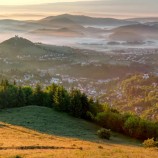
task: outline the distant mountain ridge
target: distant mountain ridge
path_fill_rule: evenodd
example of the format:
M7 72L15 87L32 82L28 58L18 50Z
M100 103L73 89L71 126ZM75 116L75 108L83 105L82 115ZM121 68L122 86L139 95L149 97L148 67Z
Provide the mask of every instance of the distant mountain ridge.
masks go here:
M127 19L125 20L133 21L146 23L147 22L158 22L158 17L143 17L145 18L141 17L143 18L139 17L141 18L133 18Z
M116 28L112 30L114 35L118 34L116 35L119 35L121 39L123 35L124 37L125 32L127 34L129 34L129 39L130 37L130 35L134 37L133 35L136 35L138 38L138 35L140 40L142 37L140 39L140 36L144 36L144 39L149 38L154 39L156 38L157 40L158 36L158 27L154 26L155 25L139 24L133 24L135 25L131 25L121 26ZM118 36L116 37L119 38Z
M72 20L67 17L57 16L58 17L49 18L45 18L41 20L37 21L37 22L41 24L50 26L55 27L59 27L57 28L61 27L65 27L78 28L83 28L83 26L78 23L76 23L76 22Z
M150 32L155 31L157 31L157 28L153 26L150 26L146 24L136 24L132 25L128 25L119 27L113 30L117 31L121 30L125 29L123 30L137 31L142 31L140 32L148 31L152 31Z
M40 22L44 21L47 22L45 21L50 21L65 18L68 20L68 19L76 23L84 25L110 25L108 26L115 25L120 25L135 24L139 22L136 22L127 20L123 20L111 18L100 18L92 17L81 15L77 15L65 14L61 14L63 15L54 16L50 16L40 20Z
M8 19L0 20L0 33L9 34L15 35L13 34L21 35L25 34L28 37L32 36L32 39L41 39L42 42L48 39L53 37L63 38L62 40L66 43L68 42L66 38L76 38L77 42L70 42L78 45L81 43L79 38L85 38L93 40L95 39L98 40L98 39L103 41L103 39L115 41L130 41L135 42L140 41L144 43L148 40L158 40L158 22L155 21L151 22L146 22L142 23L136 19L122 19L106 18L88 17L90 16L80 15L62 14L57 16L49 16L45 18L39 20L29 21L21 21ZM86 46L81 45L84 47Z

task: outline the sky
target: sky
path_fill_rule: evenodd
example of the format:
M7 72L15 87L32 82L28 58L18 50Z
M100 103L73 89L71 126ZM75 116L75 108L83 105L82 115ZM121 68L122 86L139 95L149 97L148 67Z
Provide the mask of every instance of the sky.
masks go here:
M82 1L86 1L84 0L0 0L0 5L21 5L32 4L36 4L49 3L64 2L69 2Z
M97 17L102 17L124 19L128 18L143 17L158 17L158 0L0 0L0 19L16 19L20 20L22 19L27 20L31 20L40 19L45 17L68 13L68 14L83 15ZM66 3L61 3L63 2L68 2ZM31 4L36 4L34 5ZM23 5L21 6L18 5Z

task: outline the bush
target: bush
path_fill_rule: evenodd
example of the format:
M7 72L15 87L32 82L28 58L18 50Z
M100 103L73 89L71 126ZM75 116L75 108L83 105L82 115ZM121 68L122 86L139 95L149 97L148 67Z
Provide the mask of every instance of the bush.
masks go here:
M122 133L123 131L123 127L124 121L122 115L114 112L111 112L110 110L108 111L102 112L97 114L97 116L95 118L96 122L100 125L105 128L110 129L113 131L120 132Z
M14 156L16 157L12 157L15 158L23 158L19 155Z
M95 117L94 116L91 112L87 111L86 116L88 120L93 121L95 120Z
M143 142L143 146L147 148L156 147L158 147L158 142L154 141L154 138L150 138L152 139L148 139Z
M109 141L111 134L111 130L109 129L101 128L101 129L97 131L97 135L101 138L104 139L108 139Z

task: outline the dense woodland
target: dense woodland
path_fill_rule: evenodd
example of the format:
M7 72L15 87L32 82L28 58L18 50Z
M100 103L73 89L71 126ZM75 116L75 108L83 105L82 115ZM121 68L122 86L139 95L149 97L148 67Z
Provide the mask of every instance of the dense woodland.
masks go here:
M104 95L100 97L105 99L104 100L104 101L109 103L113 108L119 109L119 111L123 111L135 113L137 115L143 118L150 120L154 120L158 121L158 77L151 74L139 74L135 75L130 75L124 79L120 81L117 81L117 83L112 83L113 85L113 90L110 85L109 91Z
M45 88L38 84L37 84L35 88L23 86L18 86L14 81L13 85L6 80L2 80L0 86L0 108L11 108L32 105L34 105L50 107L62 112L65 112L73 116L91 121L105 128L111 129L111 130L122 133L137 139L144 140L148 138L152 138L157 139L158 137L158 122L154 122L148 121L137 116L129 113L121 113L114 109L110 108L108 104L102 104L98 101L94 101L92 98L88 98L85 94L76 89L72 89L71 91L67 91L64 87L57 85L53 84Z

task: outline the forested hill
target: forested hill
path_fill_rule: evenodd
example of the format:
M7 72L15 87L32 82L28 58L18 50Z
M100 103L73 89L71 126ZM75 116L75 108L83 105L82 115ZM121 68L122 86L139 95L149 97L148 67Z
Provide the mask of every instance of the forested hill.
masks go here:
M23 86L17 86L15 82L11 85L7 80L3 80L0 84L0 109L6 108L23 107L23 106L34 105L49 107L59 111L67 113L75 117L83 119L88 120L101 126L112 130L138 139L143 140L150 138L156 139L158 136L158 126L157 122L151 122L134 115L127 113L121 113L115 109L109 107L108 104L102 104L97 101L95 101L91 98L88 98L87 95L76 89L72 89L69 93L64 87L57 85L53 84L43 89L41 87L38 83L35 88Z
M120 82L116 83L117 86L111 91L101 97L102 100L103 98L105 102L109 102L113 107L118 109L122 111L131 112L132 112L144 118L152 120L158 120L158 77L150 74L138 74L140 75L136 75L128 76L127 78Z

